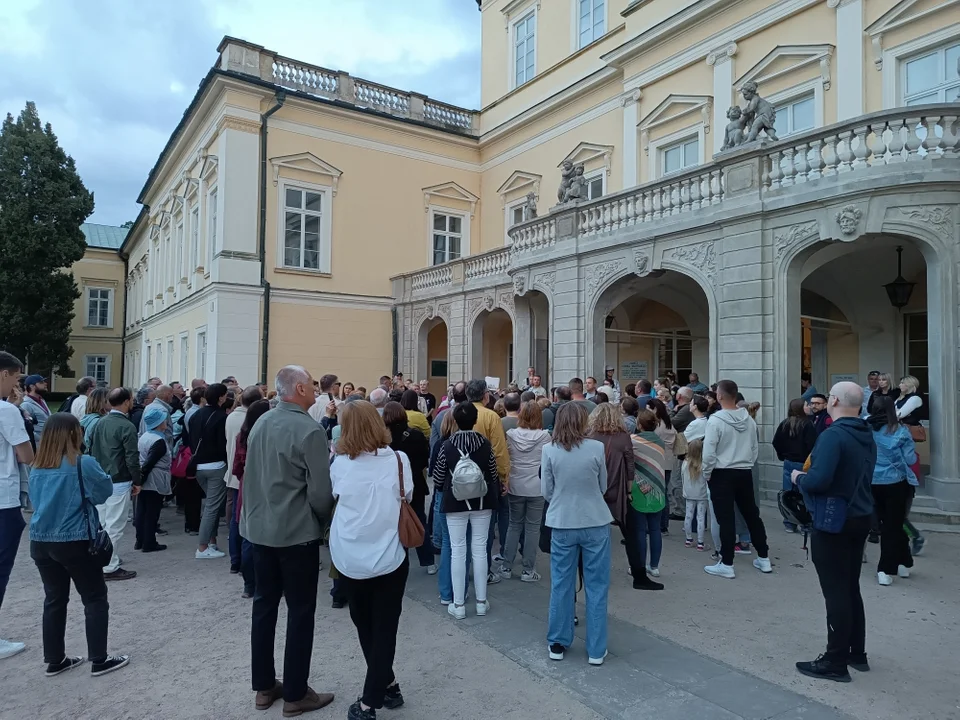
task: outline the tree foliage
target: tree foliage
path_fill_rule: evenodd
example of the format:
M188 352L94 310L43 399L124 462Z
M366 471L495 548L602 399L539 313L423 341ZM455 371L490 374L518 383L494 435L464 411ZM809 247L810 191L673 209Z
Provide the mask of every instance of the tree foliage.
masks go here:
M28 102L17 119L8 113L0 131L0 348L28 361L31 371L44 373L53 369L68 374L71 351L69 341L75 301L80 295L70 271L71 266L83 257L86 245L80 226L93 211L94 198L81 181L72 158L63 151L50 125L41 123L34 103Z

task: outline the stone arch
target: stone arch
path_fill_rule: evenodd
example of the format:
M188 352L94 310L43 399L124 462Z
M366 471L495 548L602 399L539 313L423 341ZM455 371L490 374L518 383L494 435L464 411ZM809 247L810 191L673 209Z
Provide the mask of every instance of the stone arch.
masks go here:
M514 334L515 321L513 315L503 307L495 307L488 309L484 307L472 317L466 328L468 343L467 359L470 378L481 378L487 376L500 377L503 386L510 382L517 373L515 367L511 371L507 352L514 343Z
M442 326L445 334L444 355L448 363L450 358L451 330L450 324L440 316L431 313L428 317L424 317L420 322L414 334L416 345L415 360L412 370L415 380L425 379L432 381L430 367L431 355L430 351L431 341L431 335ZM431 389L436 395L436 389L431 384Z

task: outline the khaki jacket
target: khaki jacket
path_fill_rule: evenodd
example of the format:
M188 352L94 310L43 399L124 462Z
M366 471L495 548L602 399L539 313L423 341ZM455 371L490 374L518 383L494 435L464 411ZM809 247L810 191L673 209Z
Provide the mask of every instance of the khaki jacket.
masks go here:
M499 477L504 481L508 479L510 471L510 459L505 434L501 420L498 414L479 403L474 403L478 411L478 418L474 430L479 433L490 441L496 461Z

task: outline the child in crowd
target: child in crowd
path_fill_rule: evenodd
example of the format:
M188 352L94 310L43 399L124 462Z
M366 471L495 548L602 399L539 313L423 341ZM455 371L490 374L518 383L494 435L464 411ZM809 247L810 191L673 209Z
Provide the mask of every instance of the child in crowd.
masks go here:
M683 527L685 535L685 546L690 548L693 544L692 535L692 523L695 512L697 517L697 550L704 551L704 531L708 500L707 487L701 471L703 443L702 439L697 439L688 444L687 454L681 468L682 486L683 496L686 502L686 509Z

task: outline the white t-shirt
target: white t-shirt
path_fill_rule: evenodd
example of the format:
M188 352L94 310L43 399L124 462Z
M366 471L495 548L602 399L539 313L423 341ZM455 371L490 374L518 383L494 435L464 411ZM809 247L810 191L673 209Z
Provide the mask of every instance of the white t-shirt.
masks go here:
M24 419L19 409L7 401L0 401L0 509L6 509L20 507L20 473L14 447L30 440L24 426Z
M73 402L71 405L70 412L80 421L86 413L86 408L88 396L84 395L79 395Z
M330 467L333 495L339 498L334 515L330 536L330 549L332 562L340 573L352 579L367 579L391 573L401 565L407 553L400 542L398 531L400 508L399 476L395 452L388 448L382 448L376 453L364 453L352 460L347 455L338 455ZM405 497L412 500L413 476L408 457L400 451L399 456L403 465Z

